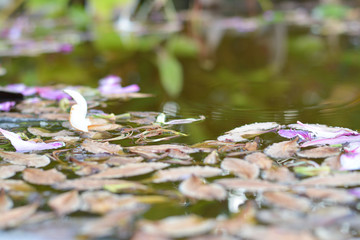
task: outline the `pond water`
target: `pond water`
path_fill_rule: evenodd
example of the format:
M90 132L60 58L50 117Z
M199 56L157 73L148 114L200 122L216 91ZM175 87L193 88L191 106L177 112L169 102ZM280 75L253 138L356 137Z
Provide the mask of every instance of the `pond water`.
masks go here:
M342 239L360 236L359 198L360 184L359 165L352 163L346 170L342 164L354 155L358 157L357 147L347 143L360 135L352 130L359 130L360 108L360 37L358 24L349 30L326 29L318 20L313 24L296 24L292 22L269 20L255 21L251 19L218 17L204 22L186 22L181 32L150 34L135 36L115 29L113 24L93 23L83 31L68 29L56 29L51 37L47 36L39 43L19 42L13 49L4 47L7 43L0 43L1 68L7 72L1 78L1 85L24 83L30 86L87 86L92 88L79 88L87 97L91 115L103 111L114 116L101 114L95 127L106 127L107 131L95 130L88 134L73 129L68 122L70 102L21 103L9 113L0 113L0 127L12 131L21 132L24 139L38 137L37 141L50 140L56 136L33 127L54 131L64 131L67 138L65 146L59 150L36 151L35 161L31 162L28 153L14 154L14 148L5 137L0 137L0 168L16 166L13 175L0 180L0 186L7 191L0 191L0 226L1 230L0 239L47 239L51 235L52 239L135 239L238 239ZM109 75L121 76L123 86L138 84L142 92L152 95L144 98L111 98L105 95L92 95L100 80ZM293 133L287 125L298 121L350 128L342 129L302 124L292 125L291 129L305 130L285 139L277 135L279 128ZM193 123L169 126L164 123L153 125L159 113L165 113L169 119L195 118ZM24 115L14 115L19 112L41 118L46 111L58 114L46 120L20 122ZM221 136L232 128L264 121L264 125L250 125L249 129L239 133ZM332 146L303 148L305 144L324 139ZM71 49L52 52L65 42L71 42ZM13 218L15 223L3 223ZM337 142L342 137L347 140Z

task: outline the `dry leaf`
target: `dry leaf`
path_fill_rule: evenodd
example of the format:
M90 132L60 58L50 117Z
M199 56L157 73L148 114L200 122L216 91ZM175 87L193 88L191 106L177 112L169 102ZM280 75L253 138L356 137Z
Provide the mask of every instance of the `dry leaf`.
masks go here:
M13 202L11 198L7 196L7 195L3 189L0 192L0 215L3 212L10 210L13 206Z
M298 230L278 227L274 226L275 227L259 226L253 226L249 225L246 227L240 228L238 232L238 234L241 238L255 240L265 240L263 239L270 240L317 240L311 233L303 230Z
M341 151L341 148L325 146L321 147L319 147L301 151L296 154L300 157L309 158L325 158L339 155Z
M235 158L225 158L222 162L221 164L221 168L232 173L237 176L246 179L254 179L258 177L260 171L258 166L254 164L247 162L247 161Z
M136 163L141 162L145 159L144 158L137 156L139 157L135 157L117 156L112 156L106 160L105 163L112 166L118 166L127 164L132 163Z
M168 217L158 221L152 221L154 222L143 220L140 224L140 230L146 233L162 235L167 237L176 238L180 238L193 236L203 234L210 231L215 225L215 220L205 220L197 216L193 215L189 215L185 216L176 216Z
M51 198L48 203L49 206L55 211L57 215L65 215L76 211L80 208L81 202L79 195L77 191L70 191L65 193L64 193Z
M52 138L57 141L61 141L67 143L74 143L80 141L80 137L68 136L56 136Z
M247 161L256 165L261 169L269 169L272 167L273 161L269 158L263 153L259 152L255 152L255 153L250 154L245 157L244 159Z
M66 176L60 172L55 169L45 170L28 168L23 171L23 176L24 180L33 184L44 185L51 185L57 183L62 182L66 180Z
M302 197L286 192L265 192L263 195L266 202L271 204L272 205L283 208L296 211L302 211L304 212L310 210L311 204L311 202L306 198Z
M139 205L135 207L137 208L122 209L111 212L103 217L92 221L86 224L81 228L80 233L83 235L90 237L103 237L108 236L114 234L115 228L124 227L128 228L133 219L146 210L146 206ZM126 236L126 239L129 239L129 236Z
M296 179L296 178L293 172L292 172L286 167L271 167L273 168L264 171L262 175L262 177L263 179L273 181L287 183L291 183L297 180Z
M222 185L228 189L232 189L237 190L235 189L242 190L251 192L258 191L268 191L285 190L289 188L287 186L269 182L260 180L245 180L237 178L227 178L225 179L221 179L214 181L217 183L221 185Z
M83 211L87 211L89 212L103 214L114 210L123 209L135 208L139 204L136 200L132 195L121 195L115 194L105 191L88 191L81 194L81 202L82 200L81 209Z
M318 176L305 179L299 182L299 185L306 186L335 186L333 187L340 186L355 186L360 185L360 173L358 172L347 172L345 173L341 173L325 176Z
M116 154L122 153L122 149L120 145L115 144L111 144L107 142L101 143L103 142L97 142L90 140L85 140L81 145L82 148L89 152L97 154L99 153L103 153Z
M5 212L0 213L0 229L4 229L11 228L15 227L21 224L26 220L32 215L34 214L38 207L38 205L36 204L32 204L24 206L15 208L14 208Z
M347 191L343 189L337 189L317 188L307 188L303 190L301 190L298 192L307 195L309 198L316 199L323 201L335 203L344 203L342 204L350 203L356 200L356 197Z
M13 176L18 172L22 171L26 168L25 166L17 165L2 165L4 166L0 166L0 178L3 179L9 178Z
M57 189L66 190L73 189L81 191L82 190L94 190L103 189L106 185L113 186L111 185L117 186L115 185L128 186L132 189L137 190L137 189L141 190L145 188L147 188L142 184L130 181L123 180L107 179L91 179L87 177L88 178L83 178L71 180L67 180L63 182L59 183L56 183L53 187ZM1 186L1 181L0 183L0 188Z
M265 154L273 158L280 159L285 159L290 158L295 155L299 148L299 146L297 142L298 140L298 138L296 138L290 141L285 141L277 143L275 143L266 148L264 151Z
M159 169L165 168L169 166L170 165L166 163L154 162L146 162L142 163L132 163L124 165L119 167L113 168L109 168L99 173L98 173L91 176L89 177L99 179L116 178L128 177L146 174Z
M218 140L221 141L240 142L247 141L247 138L250 138L267 132L280 126L278 124L274 122L264 122L262 123L256 123L245 125L242 126L234 129L228 132L224 135L218 137Z
M199 151L198 149L189 147L184 145L168 144L163 144L161 145L156 145L142 146L138 146L130 147L127 149L131 152L136 152L138 151L143 152L162 153L167 152L171 150L178 150L184 153L191 154Z
M179 189L181 193L182 193L186 196L191 198L207 200L223 200L227 197L227 193L224 188L220 185L214 183L210 184L204 183L204 181L199 178L195 176L191 176L191 177L185 180L179 185Z
M30 133L36 136L45 137L49 137L66 136L70 136L75 134L71 131L63 130L56 132L51 132L44 129L32 127L29 127L28 130Z
M185 179L193 175L200 177L210 177L217 176L221 174L222 174L222 170L218 168L211 167L205 166L206 167L195 166L192 166L188 167L180 167L163 170L157 171L154 175L153 182L157 183L171 181L180 181Z
M118 124L111 123L101 124L94 124L92 120L91 119L91 124L93 125L88 126L88 129L92 131L112 131L122 128L122 126Z
M341 170L342 166L340 160L340 154L339 156L335 156L326 158L322 163L321 166L327 166L331 168L329 169L336 170Z
M31 192L35 191L35 189L23 181L21 180L15 180L9 179L11 180L0 180L0 189L3 189L8 192L9 191L27 192Z
M215 150L213 150L206 158L205 156L204 163L207 164L212 164L210 165L216 164L218 163L220 159L217 151Z
M26 166L29 167L35 167L37 168L46 166L50 163L50 159L46 156L45 155L29 154L14 152L12 152L0 151L0 155L5 161L13 164Z

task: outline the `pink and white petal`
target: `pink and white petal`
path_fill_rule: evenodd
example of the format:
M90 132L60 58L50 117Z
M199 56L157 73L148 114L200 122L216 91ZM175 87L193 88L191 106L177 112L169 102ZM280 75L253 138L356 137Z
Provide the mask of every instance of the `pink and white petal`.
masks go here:
M356 170L360 169L360 153L348 152L350 153L345 153L340 156L341 170Z
M2 133L4 137L8 139L16 150L16 151L21 152L27 152L37 150L43 150L54 149L62 147L65 145L63 142L59 142L43 143L45 142L38 143L31 141L26 141L22 140L20 136L15 133L5 130L0 128L0 132Z
M329 145L342 144L346 143L359 142L360 140L360 134L356 134L358 135L345 136L341 136L333 138L316 139L311 141L306 142L301 145L301 147L315 146L318 145L324 145L328 144Z

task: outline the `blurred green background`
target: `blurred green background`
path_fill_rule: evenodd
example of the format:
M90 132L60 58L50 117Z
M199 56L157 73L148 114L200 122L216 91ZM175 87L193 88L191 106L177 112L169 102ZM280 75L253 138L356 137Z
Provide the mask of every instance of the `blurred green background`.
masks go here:
M359 129L360 57L360 4L356 1L279 1L257 0L237 1L227 0L221 1L111 0L102 1L42 0L0 0L0 62L2 70L0 85L23 82L29 85L51 85L60 83L96 87L100 78L110 74L121 76L124 85L137 83L141 88L141 92L154 94L153 98L137 99L126 102L110 102L105 111L119 113L130 111L160 111L176 117L194 117L204 114L208 119L200 124L193 124L182 130L191 134L187 141L194 142L214 138L226 131L243 124L262 121L275 121L284 124L299 120L312 123L321 123Z

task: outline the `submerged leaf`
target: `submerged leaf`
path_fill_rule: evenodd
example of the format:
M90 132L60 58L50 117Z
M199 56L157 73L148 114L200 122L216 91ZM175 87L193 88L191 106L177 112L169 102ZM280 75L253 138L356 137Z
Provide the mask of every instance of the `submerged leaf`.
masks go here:
M211 167L205 166L206 167L195 166L192 166L188 167L180 167L163 170L161 170L155 173L153 178L153 182L157 183L171 181L180 181L186 179L191 176L194 175L200 177L210 177L217 176L221 174L222 174L222 170L218 168Z
M61 182L65 181L66 177L65 175L55 169L46 170L29 168L23 171L23 176L24 180L33 184L44 185L50 185Z
M247 161L235 158L225 158L222 162L221 164L221 168L230 172L239 177L246 179L254 179L258 177L260 172L260 170L258 166Z
M50 163L50 159L46 156L45 155L29 154L13 152L0 151L0 157L2 157L5 161L13 164L26 166L29 167L35 167L37 168L46 166Z
M43 150L54 149L59 148L64 146L64 142L55 142L47 143L41 142L39 143L31 141L26 141L22 140L20 136L15 133L11 132L5 130L0 128L0 132L7 138L18 152L27 152L37 150Z
M189 215L185 216L176 216L168 217L158 221L145 221L145 220L140 223L140 229L146 233L155 234L172 238L178 238L194 236L208 232L215 226L215 220L206 220L194 215Z
M191 198L209 200L223 200L225 199L227 194L224 188L220 185L212 183L213 184L208 184L204 183L204 181L199 178L195 176L191 176L191 177L183 181L179 186L179 190L186 196Z
M298 139L296 138L293 140L289 141L285 141L277 143L274 143L265 149L264 152L267 155L273 158L280 159L286 159L291 157L295 155L299 148L299 146L297 142Z
M218 140L221 141L240 142L247 141L247 138L250 138L270 131L279 127L279 124L278 124L274 122L265 122L261 123L255 123L242 126L234 129L228 132L224 135L218 137Z

